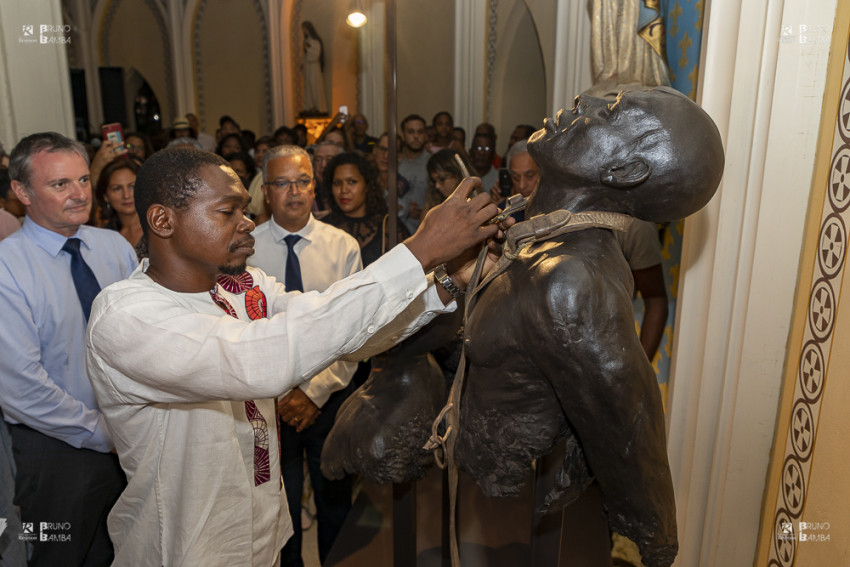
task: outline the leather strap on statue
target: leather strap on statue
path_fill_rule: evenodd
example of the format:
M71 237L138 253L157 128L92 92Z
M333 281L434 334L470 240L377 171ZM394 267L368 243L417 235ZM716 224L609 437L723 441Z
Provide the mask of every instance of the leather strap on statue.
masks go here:
M464 311L464 330L467 326L468 317L479 293L497 276L502 273L525 248L533 243L550 239L563 234L589 228L604 228L626 232L634 218L623 214L597 211L573 213L566 210L558 210L551 213L540 215L514 225L508 229L503 246L503 254L484 280L480 281L487 254L487 244L482 248L467 289ZM448 467L450 510L450 553L453 567L460 567L459 549L456 522L457 493L459 476L454 452L456 432L459 426L459 412L464 380L466 375L466 340L464 340L460 361L447 403L433 423L431 436L423 448L434 451L435 461L442 470ZM523 209L524 202L510 206L510 213ZM446 424L445 434L439 436L439 428L444 419ZM496 217L496 223L505 219Z

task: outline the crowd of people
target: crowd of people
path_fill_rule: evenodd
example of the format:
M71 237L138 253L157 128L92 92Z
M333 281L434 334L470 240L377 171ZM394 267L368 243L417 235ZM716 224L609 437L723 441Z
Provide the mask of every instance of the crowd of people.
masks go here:
M328 481L318 469L322 446L342 402L370 372L364 359L404 337L451 304L450 292L421 275L497 231L480 227L510 195L531 196L540 174L525 145L535 128L518 124L500 157L494 125L479 124L469 141L448 112L438 112L429 123L415 113L401 120L398 140L370 135L365 115L336 115L318 139L309 144L303 124L257 137L226 115L213 135L202 132L194 113L178 118L156 139L128 131L122 144L103 139L96 149L48 131L21 139L9 156L0 150L0 300L6 314L0 334L0 410L0 446L9 456L0 474L0 517L27 522L50 522L45 538L0 540L0 560L9 565L88 565L253 564L273 564L282 546L281 566L302 565L301 530L313 517L302 515L304 472L308 473L315 501L320 559L324 562L351 506L353 480ZM645 299L658 294L658 274L640 273L661 264L651 253L637 268ZM397 144L396 210L387 204L390 143ZM450 276L462 286L469 273L469 261ZM397 214L397 233L390 239L389 214ZM405 252L390 251L392 241L405 242ZM652 339L645 347L650 358L659 344Z

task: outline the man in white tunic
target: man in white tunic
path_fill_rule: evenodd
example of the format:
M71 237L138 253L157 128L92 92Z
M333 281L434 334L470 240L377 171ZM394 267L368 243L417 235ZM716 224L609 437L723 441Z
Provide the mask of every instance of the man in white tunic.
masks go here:
M481 225L497 212L486 195L466 198L477 182L465 181L445 203L429 212L416 234L364 270L337 283L323 293L286 294L281 284L258 269L244 267L253 250L252 223L244 214L250 199L233 170L216 155L183 147L162 151L146 161L136 180L135 197L150 255L128 279L109 286L95 300L88 329L88 366L93 387L129 482L109 516L109 530L116 552L115 566L185 565L271 566L277 563L280 549L292 533L280 474L273 398L315 375L341 356L353 361L384 349L412 333L438 312L454 309L449 293L424 273L495 234L496 227ZM467 261L460 270L449 270L458 286L465 287L471 268ZM221 274L233 276L219 283L215 280Z

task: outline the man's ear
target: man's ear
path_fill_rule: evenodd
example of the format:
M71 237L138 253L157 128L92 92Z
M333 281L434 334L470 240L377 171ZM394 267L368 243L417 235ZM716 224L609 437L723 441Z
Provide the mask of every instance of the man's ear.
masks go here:
M600 178L603 184L616 188L628 188L636 186L644 182L650 177L652 169L650 165L640 158L635 158L623 164L618 164L602 170Z
M26 206L31 205L31 195L24 184L22 182L15 180L11 180L11 189L13 190L19 201Z
M154 204L148 208L146 215L149 229L153 234L160 238L166 239L171 237L173 233L173 209L160 204Z

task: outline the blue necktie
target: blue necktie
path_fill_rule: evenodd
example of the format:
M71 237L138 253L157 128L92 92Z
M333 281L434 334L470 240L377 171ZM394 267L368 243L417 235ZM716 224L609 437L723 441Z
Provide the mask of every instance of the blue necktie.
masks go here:
M69 238L61 248L71 256L71 273L78 297L82 306L86 322L90 314L92 304L94 299L101 289L99 284L93 272L82 256L80 250L80 239L76 238Z
M295 234L290 234L284 238L288 251L285 269L285 287L286 291L303 291L303 287L300 263L294 249L295 245L302 237Z

